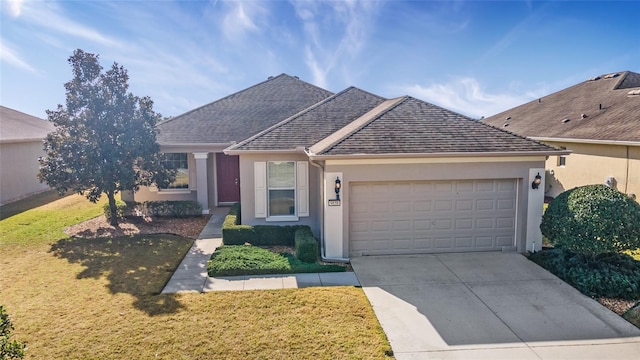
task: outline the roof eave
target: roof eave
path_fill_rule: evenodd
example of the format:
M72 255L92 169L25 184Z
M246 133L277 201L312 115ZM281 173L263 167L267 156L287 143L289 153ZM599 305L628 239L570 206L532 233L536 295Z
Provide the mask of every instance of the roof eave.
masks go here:
M292 149L273 149L251 150L239 150L231 148L224 149L224 153L227 155L238 155L261 154L271 154L294 153L303 153L307 154L305 147L300 146Z
M573 152L569 150L557 150L553 151L544 151L490 152L456 152L434 153L395 153L373 154L355 154L333 155L322 155L308 154L311 160L345 159L360 159L383 158L433 158L476 157L512 157L535 156L545 156L568 155Z
M543 142L547 141L550 142L559 142L580 143L593 144L608 145L631 146L640 146L640 141L629 141L607 140L583 139L571 138L545 137L530 137L530 139Z

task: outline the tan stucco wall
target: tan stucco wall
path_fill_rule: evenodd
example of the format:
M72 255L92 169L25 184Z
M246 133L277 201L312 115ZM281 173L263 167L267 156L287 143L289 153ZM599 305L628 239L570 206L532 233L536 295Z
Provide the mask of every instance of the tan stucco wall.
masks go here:
M38 158L45 155L43 148L42 140L25 142L0 143L0 204L4 204L37 193L48 190L50 188L45 184L40 183L36 176L39 171L39 165Z
M453 163L384 164L332 165L328 162L324 170L328 172L343 173L342 183L343 215L343 256L347 257L349 253L349 195L350 183L355 182L386 181L456 180L463 179L516 179L518 184L518 200L516 231L516 247L518 252L524 252L526 247L528 192L531 183L529 172L529 168L544 168L544 161L541 161Z
M241 219L243 224L252 225L306 225L310 226L316 238L320 236L320 195L321 189L319 176L321 175L319 169L309 164L309 208L310 212L308 217L300 217L298 222L268 222L264 219L255 217L255 209L254 168L254 162L261 161L308 161L308 157L304 154L299 154L290 153L286 154L256 154L240 155L240 177Z
M545 141L545 143L557 147L563 147L574 152L567 156L565 166L558 166L558 156L552 156L546 162L546 186L545 191L547 196L555 197L564 191L583 185L594 184L603 184L608 176L616 179L616 188L623 193L634 193L640 197L640 146L632 146L553 142Z

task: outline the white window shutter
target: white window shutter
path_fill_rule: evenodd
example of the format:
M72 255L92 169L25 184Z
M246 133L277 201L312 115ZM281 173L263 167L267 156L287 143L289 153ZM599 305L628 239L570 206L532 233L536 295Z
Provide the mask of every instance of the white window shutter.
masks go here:
M197 173L196 162L193 154L191 153L187 153L188 178L189 184L189 189L192 190L197 190Z
M267 218L267 185L266 162L254 162L254 186L255 194L254 198L255 204L255 218Z
M297 198L297 215L300 217L309 217L309 181L308 162L299 161L295 164L297 164L296 184Z

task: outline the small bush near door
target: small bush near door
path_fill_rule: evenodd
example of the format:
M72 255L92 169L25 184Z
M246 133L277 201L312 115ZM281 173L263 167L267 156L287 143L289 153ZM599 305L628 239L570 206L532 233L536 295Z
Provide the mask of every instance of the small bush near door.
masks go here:
M241 245L249 243L255 246L271 246L278 245L295 247L295 234L298 229L306 228L311 231L309 227L305 225L285 226L263 225L250 226L248 225L239 225L240 204L234 204L225 218L222 228L223 244L228 245Z
M299 229L295 233L295 247L296 257L300 260L307 263L315 263L318 259L319 249L317 240L313 236L311 231L308 227Z

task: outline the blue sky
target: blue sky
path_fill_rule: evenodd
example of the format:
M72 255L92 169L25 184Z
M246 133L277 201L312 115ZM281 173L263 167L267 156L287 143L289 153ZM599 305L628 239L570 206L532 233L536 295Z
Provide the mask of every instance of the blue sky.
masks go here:
M625 70L640 72L640 1L498 1L169 1L55 1L3 0L1 5L0 60L0 104L46 119L45 111L65 102L63 84L71 79L71 69L67 60L76 48L100 55L101 64L107 69L114 61L128 69L130 89L137 96L149 96L155 101L155 110L166 116L175 116L282 73L298 76L303 80L335 92L352 85L385 97L394 97L408 94L476 118L490 115L575 84L596 75Z

